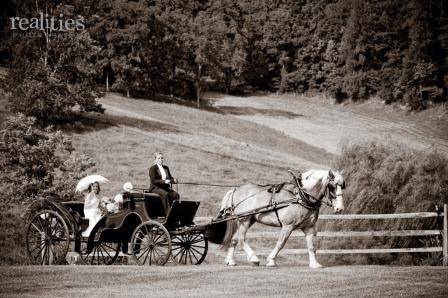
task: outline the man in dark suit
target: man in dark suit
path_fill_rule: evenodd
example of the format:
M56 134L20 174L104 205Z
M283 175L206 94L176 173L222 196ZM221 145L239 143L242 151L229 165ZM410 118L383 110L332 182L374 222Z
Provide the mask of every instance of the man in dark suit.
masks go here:
M171 186L173 183L177 183L177 179L173 178L170 173L169 168L163 164L164 160L162 152L156 152L154 156L155 158L155 163L149 170L150 182L150 186L149 191L157 194L161 197L166 214L167 213L174 200L179 200L179 194L173 190L172 190Z

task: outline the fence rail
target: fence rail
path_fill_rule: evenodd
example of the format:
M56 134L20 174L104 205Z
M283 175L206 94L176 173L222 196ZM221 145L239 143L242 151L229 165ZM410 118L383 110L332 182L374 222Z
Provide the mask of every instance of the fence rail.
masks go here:
M365 249L333 249L317 250L317 253L324 254L362 254L397 253L443 252L443 266L448 266L448 221L447 216L448 212L446 203L443 209L443 213L431 212L402 213L392 214L355 214L333 215L320 215L318 219L325 220L366 220L389 219L413 219L420 218L443 217L443 230L401 230L379 231L323 231L317 233L317 237L403 237L426 236L442 236L443 246L410 248L387 248L381 249L377 248ZM272 232L252 232L247 234L247 238L274 238L278 237L278 233ZM287 255L308 253L308 249L284 249L280 253ZM197 217L196 220L203 222L208 222L213 218L209 217ZM295 237L304 236L303 231L294 231L291 236ZM270 253L267 251L260 251L261 255Z
M386 236L393 237L416 236L444 235L441 231L435 230L397 230L393 231L334 231L325 231L317 233L317 237L388 237ZM278 232L250 232L246 235L251 238L263 238L278 237ZM301 231L294 231L291 235L291 237L300 237L306 235Z

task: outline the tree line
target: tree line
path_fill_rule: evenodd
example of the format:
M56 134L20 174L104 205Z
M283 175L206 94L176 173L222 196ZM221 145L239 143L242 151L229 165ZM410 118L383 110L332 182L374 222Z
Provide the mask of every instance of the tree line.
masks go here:
M14 93L13 109L40 118L62 118L76 105L83 111L102 111L94 99L104 89L122 92L130 96L145 96L159 93L191 98L199 100L204 89L233 93L255 90L302 93L309 92L321 92L331 95L338 101L349 99L356 101L379 95L386 103L401 102L416 110L424 108L431 104L446 101L448 92L448 3L442 0L378 1L350 0L210 0L188 1L164 0L81 0L53 1L10 0L5 16L33 17L42 12L85 19L85 31L69 33L59 40L46 36L22 38L3 32L2 58L11 65L10 86Z

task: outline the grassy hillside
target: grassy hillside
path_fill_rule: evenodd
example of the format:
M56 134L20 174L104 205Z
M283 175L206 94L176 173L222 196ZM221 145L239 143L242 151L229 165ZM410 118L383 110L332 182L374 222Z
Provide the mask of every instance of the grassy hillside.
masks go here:
M112 182L103 188L105 194L111 195L119 191L124 182L130 181L137 186L144 187L148 186L148 168L153 162L153 153L159 150L165 153L167 162L174 175L182 182L197 182L207 184L239 185L249 181L257 183L275 183L290 179L286 169L293 167L303 169L314 167L328 167L332 155L321 149L316 148L272 129L227 115L177 105L144 100L127 99L117 95L110 95L100 101L106 109L106 115L98 117L99 123L94 126L85 125L80 131L71 133L76 149L93 157L97 162L98 172L108 177ZM229 187L191 186L179 185L179 191L183 197L203 201L199 214L204 215L213 215L218 211L219 202Z
M124 182L131 181L136 187L148 187L148 168L153 162L153 152L163 151L174 176L182 182L195 182L205 184L222 184L226 187L181 185L178 190L182 198L201 201L198 216L214 216L218 211L220 202L223 196L231 186L251 182L260 184L282 182L290 178L286 170L291 167L303 170L311 168L344 168L348 184L345 194L347 213L396 212L426 211L437 201L442 201L446 184L446 165L447 140L442 128L447 124L445 111L425 111L437 115L440 119L425 119L425 131L416 130L413 123L418 122L421 115L404 115L397 112L401 120L390 120L390 108L375 106L374 112L364 105L334 106L323 99L319 101L302 98L298 100L288 97L266 96L220 98L221 102L209 110L200 110L186 106L140 99L130 99L112 93L100 100L106 109L105 115L87 116L63 129L70 135L77 152L87 154L97 163L96 172L109 178L111 182L102 187L102 195L112 196L119 192ZM3 232L0 238L0 264L26 263L22 229L13 224L21 221L22 207L2 211L1 226ZM355 239L351 242L319 240L319 248L394 246L404 244L393 239L378 240L362 242ZM347 264L397 261L395 256L376 259L366 255L358 258L326 257L320 258L324 264L339 263ZM392 146L384 145L384 140L391 140L391 136L402 144L426 148L432 144L442 155L429 154L400 145ZM368 141L384 135L388 137L372 145L354 145L343 150L337 147L343 140L342 135L346 135L352 144L360 140ZM325 229L371 229L371 222L350 224L342 222L340 226L326 226ZM269 249L275 244L275 240L251 240L257 251ZM285 247L292 248L305 248L304 240L290 240ZM222 261L222 256L211 255L208 260L213 263ZM439 195L436 199L428 198L418 201L414 201L426 194ZM395 223L381 228L398 228L400 223ZM302 255L299 259L302 265L308 257ZM324 206L321 213L330 213L329 208ZM288 258L283 261L289 265L293 261ZM255 229L267 229L256 225Z

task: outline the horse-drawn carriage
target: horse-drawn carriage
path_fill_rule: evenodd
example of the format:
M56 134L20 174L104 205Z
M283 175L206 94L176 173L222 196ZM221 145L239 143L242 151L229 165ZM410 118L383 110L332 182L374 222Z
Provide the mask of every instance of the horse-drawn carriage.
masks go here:
M229 265L236 264L233 258L236 245L240 242L250 262L260 264L258 258L245 240L246 233L253 223L257 222L267 225L281 227L282 231L275 247L267 259L267 266L275 266L275 259L293 230L298 228L305 232L310 258L310 267L317 268L321 266L316 260L314 242L315 231L314 226L317 220L321 203L326 201L337 213L343 210L342 190L346 185L341 173L323 170L311 170L298 177L292 173L294 178L293 183L276 185L262 185L246 184L231 190L224 196L218 216L207 223L198 225L194 223L194 218L200 202L190 201L174 201L167 215L158 195L142 191L128 191L123 194L123 206L117 213L104 216L95 226L87 238L83 237L81 232L86 225L86 220L83 216L83 202L71 202L59 203L46 198L44 206L34 215L28 225L26 237L26 248L33 264L56 264L63 263L70 248L79 255L86 264L114 264L120 253L132 255L135 262L140 265L163 265L171 258L175 264L201 264L205 258L208 250L208 242L221 244L229 250L225 261Z
M208 240L205 236L205 226L195 226L193 220L199 205L197 201L174 201L167 215L158 195L142 191L138 192L124 192L122 207L116 214L109 213L100 220L95 226L88 237L83 237L81 232L88 225L88 220L84 218L83 209L83 202L72 201L60 203L50 199L44 199L43 208L32 216L27 228L26 237L26 246L28 254L32 263L44 265L64 263L69 250L76 252L85 264L102 264L109 265L114 263L121 252L127 255L132 255L135 262L140 265L164 265L170 258L177 264L200 264L205 258L208 248Z

